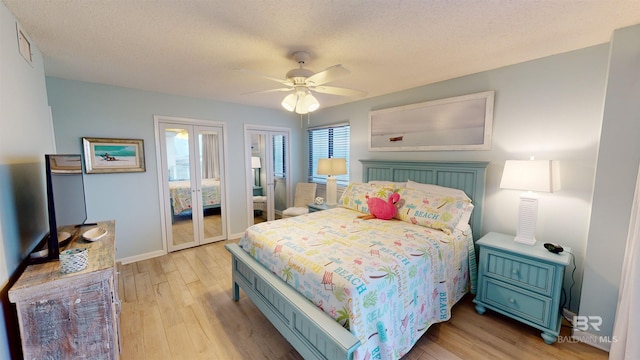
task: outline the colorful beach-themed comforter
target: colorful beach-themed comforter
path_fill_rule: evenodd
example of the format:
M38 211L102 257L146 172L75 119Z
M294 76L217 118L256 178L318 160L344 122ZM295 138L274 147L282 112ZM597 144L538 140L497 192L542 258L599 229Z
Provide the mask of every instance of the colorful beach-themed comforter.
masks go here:
M356 218L360 213L342 207L306 215L258 224L248 228L240 242L243 249L358 337L362 344L354 354L354 359L399 359L410 350L431 324L449 320L451 307L471 288L469 269L475 269L475 256L471 231L456 231L450 236L443 232L397 220L363 220Z
M191 183L188 179L184 181L169 181L169 187L170 197L174 215L180 214L183 211L192 209ZM215 179L201 179L203 203L203 207L219 206L221 197L220 188L220 181Z

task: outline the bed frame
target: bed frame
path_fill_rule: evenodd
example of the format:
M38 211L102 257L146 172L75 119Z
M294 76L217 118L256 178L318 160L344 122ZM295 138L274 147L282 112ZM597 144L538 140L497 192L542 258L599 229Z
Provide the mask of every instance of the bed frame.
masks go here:
M318 308L288 284L260 264L237 244L233 243L225 246L232 255L232 296L235 301L240 300L240 288L299 353L306 359L352 359L354 350L360 345L359 339ZM360 160L363 166L362 182L377 180L404 182L410 179L417 182L434 184L464 190L473 201L475 208L470 222L475 240L482 235L482 216L487 162L439 162Z

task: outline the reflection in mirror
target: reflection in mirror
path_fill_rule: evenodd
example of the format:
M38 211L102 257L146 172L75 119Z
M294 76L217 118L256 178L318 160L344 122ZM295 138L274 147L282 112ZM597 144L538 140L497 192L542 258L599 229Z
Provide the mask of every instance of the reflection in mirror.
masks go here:
M254 224L266 221L268 219L267 204L267 189L262 185L266 185L266 178L267 172L262 169L266 165L265 158L265 135L253 133L255 134L251 134L251 165L252 171L251 175L254 179L253 186L253 203Z
M201 131L198 135L199 139L199 151L201 182L203 217L204 238L205 240L222 234L221 194L220 172L219 139L218 133L214 131Z
M193 231L193 215L191 207L192 203L191 195L192 191L192 186L190 178L190 157L189 132L183 128L173 128L165 130L166 142L166 153L168 177L168 182L171 210L171 216L172 240L174 245L180 245L195 242Z
M273 166L273 174L275 186L274 189L274 204L275 212L278 216L276 217L280 219L282 211L288 207L287 198L287 184L286 180L287 174L285 153L286 155L286 139L284 135L278 134L273 134L271 144L272 142Z

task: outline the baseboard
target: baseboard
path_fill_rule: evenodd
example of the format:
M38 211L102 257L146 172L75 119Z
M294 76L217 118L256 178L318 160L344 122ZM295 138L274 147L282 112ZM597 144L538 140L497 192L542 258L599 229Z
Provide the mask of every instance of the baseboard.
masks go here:
M610 351L611 343L616 341L614 337L608 336L603 336L583 331L577 331L572 328L572 338L579 341L587 344L602 350L608 352Z
M158 251L151 252L134 256L125 258L119 259L117 261L124 265L125 264L127 264L135 262L149 259L165 255L167 252L162 250L158 250Z

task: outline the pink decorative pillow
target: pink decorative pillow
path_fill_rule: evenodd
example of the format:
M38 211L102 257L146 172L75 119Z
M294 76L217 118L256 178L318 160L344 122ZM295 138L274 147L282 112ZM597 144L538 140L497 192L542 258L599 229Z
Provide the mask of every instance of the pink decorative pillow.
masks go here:
M343 193L338 202L338 204L343 207L370 214L369 207L367 201L367 197L377 197L383 199L388 199L389 197L394 191L392 187L384 185L378 185L363 183L350 183Z

